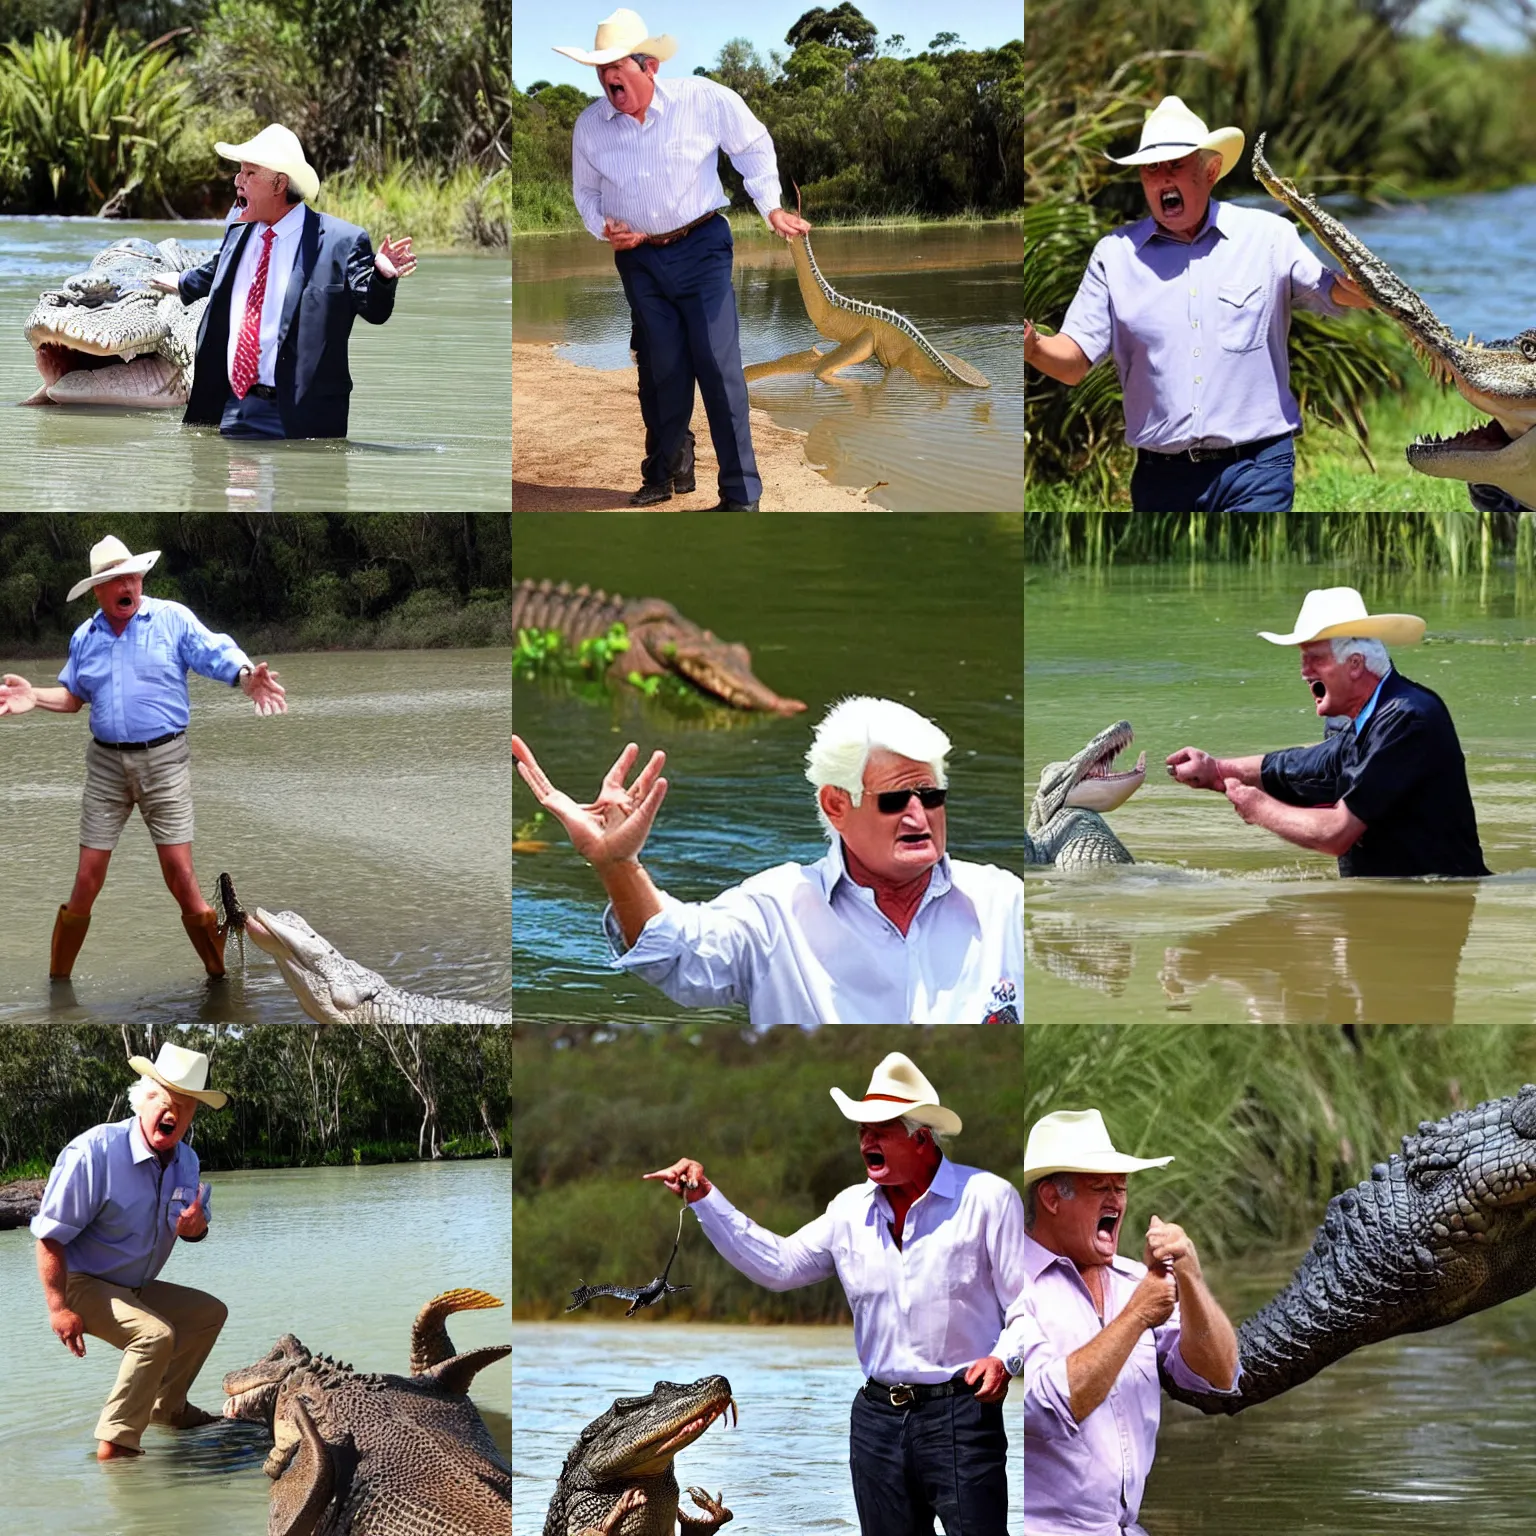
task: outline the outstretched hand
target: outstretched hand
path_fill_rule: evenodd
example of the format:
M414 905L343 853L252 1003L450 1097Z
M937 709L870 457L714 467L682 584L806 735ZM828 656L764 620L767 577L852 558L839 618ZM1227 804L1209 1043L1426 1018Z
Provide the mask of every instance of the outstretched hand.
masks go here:
M412 237L406 236L397 241L392 241L388 237L384 238L375 256L375 267L382 277L389 279L409 276L415 270L416 260L412 252Z
M624 783L638 756L638 745L630 742L604 777L596 800L583 806L553 786L525 742L514 734L511 747L521 776L540 804L563 824L576 851L596 867L637 860L667 791L668 781L660 776L666 753L656 750L628 788Z
M242 675L240 682L241 689L252 701L260 715L285 714L287 710L285 690L278 681L278 674L272 671L266 662L255 663L252 672Z
M799 214L780 208L769 211L768 222L774 231L787 240L808 232L813 226Z
M32 685L26 678L13 674L4 674L0 687L0 715L11 714L18 715L35 708L36 700Z

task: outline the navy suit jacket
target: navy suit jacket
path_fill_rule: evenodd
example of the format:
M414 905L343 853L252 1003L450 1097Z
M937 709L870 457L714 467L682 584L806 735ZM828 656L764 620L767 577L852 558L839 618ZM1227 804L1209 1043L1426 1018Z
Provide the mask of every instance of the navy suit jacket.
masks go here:
M352 380L348 368L347 343L355 315L372 324L382 324L392 315L398 279L385 279L376 271L370 239L362 229L306 207L294 268L287 287L281 319L275 373L277 404L286 435L291 438L345 437ZM230 392L227 357L233 277L241 252L255 225L239 223L227 227L221 249L204 264L181 274L177 282L183 304L211 296L198 330L193 383L184 418L185 424L218 426Z

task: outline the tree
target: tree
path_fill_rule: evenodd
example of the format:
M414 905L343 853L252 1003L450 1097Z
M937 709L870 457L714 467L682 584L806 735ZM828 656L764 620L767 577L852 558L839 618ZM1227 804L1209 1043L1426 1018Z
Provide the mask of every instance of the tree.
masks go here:
M894 55L899 53L905 47L905 38L903 34L890 34L885 41L885 48L888 53Z
M947 52L962 46L959 34L951 31L946 31L938 34L928 45L928 52Z
M856 58L870 58L874 53L879 31L849 0L844 1L830 11L821 7L805 12L786 33L785 41L796 49L806 42L815 42L847 50Z

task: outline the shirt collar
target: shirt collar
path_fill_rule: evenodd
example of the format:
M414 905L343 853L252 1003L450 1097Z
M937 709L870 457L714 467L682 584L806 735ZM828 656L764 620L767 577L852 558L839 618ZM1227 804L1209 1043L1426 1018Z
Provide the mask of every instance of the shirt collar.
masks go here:
M928 1188L919 1199L929 1194L948 1200L958 1199L962 1184L949 1159L941 1153L941 1162ZM882 1187L867 1179L865 1186L866 1198L873 1204L875 1198L881 1191Z
M1083 1283L1076 1266L1070 1258L1047 1248L1025 1232L1025 1272L1031 1282L1037 1282L1043 1273L1055 1265L1063 1266L1065 1272L1078 1282ZM1107 1267L1134 1279L1134 1272L1130 1267L1130 1262L1116 1252Z
M868 890L857 883L847 871L841 837L833 840L826 855L809 867L829 906L839 881L846 882L853 892ZM946 852L932 869L932 875L918 909L948 892L952 884L949 856Z
M258 237L268 227L274 232L277 243L297 236L302 228L305 203L299 203L290 208L279 220L270 225L257 224Z
M1227 239L1227 233L1222 226L1222 203L1213 197L1209 202L1206 224L1190 243L1177 241L1163 233L1162 238L1172 244L1182 244L1197 245L1213 232ZM1138 251L1162 231L1155 218L1150 215L1132 226L1131 236L1133 243Z
M1357 738L1374 711L1384 685L1391 673L1391 668L1389 663L1388 672L1380 679L1375 689L1364 707L1352 722Z
M652 100L646 110L647 120L653 112L664 117L667 109L666 93L663 88L663 81L658 77L653 80L654 87ZM622 114L613 104L604 89L601 98L606 120L611 121ZM644 125L637 122L636 127L642 129Z
M125 626L124 633L141 617L147 619L152 616L160 602L146 594L141 597L140 604L128 626ZM102 608L98 608L91 622L93 627L100 629L109 634L114 634Z
M156 1154L144 1138L138 1116L134 1114L130 1122L129 1139L133 1162L137 1164L148 1160L156 1159Z

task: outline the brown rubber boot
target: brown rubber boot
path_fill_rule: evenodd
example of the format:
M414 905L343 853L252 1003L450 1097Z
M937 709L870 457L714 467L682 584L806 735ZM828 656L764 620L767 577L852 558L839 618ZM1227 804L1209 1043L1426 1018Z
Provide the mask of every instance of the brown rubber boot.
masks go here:
M224 956L225 932L218 924L217 916L211 909L193 916L182 915L182 923L209 976L215 978L221 978L225 975Z
M75 960L84 941L90 922L90 913L82 915L70 911L66 905L60 905L51 939L50 966L50 980L68 980Z

